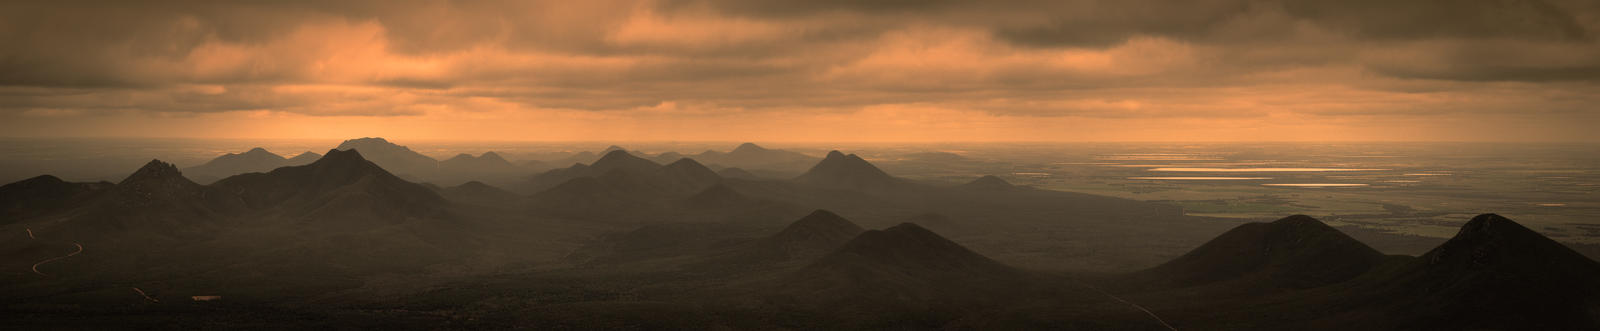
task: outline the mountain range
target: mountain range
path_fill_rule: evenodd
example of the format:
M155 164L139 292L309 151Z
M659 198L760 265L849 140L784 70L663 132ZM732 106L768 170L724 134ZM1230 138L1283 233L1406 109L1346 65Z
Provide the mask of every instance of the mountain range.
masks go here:
M617 147L593 161L522 178L520 192L473 180L449 186L415 183L372 158L428 168L418 153L373 139L359 140L307 163L228 176L208 185L194 182L174 165L154 159L117 182L71 183L46 175L0 186L0 276L15 281L0 283L0 322L21 327L155 326L149 321L205 321L206 325L243 328L286 316L306 317L312 327L375 326L387 321L417 328L606 328L861 329L900 328L1010 329L1067 328L1090 329L1600 329L1600 264L1506 217L1486 213L1466 221L1457 234L1419 257L1385 254L1335 227L1303 214L1258 224L1188 216L1172 205L1017 186L989 175L964 184L918 182L891 175L859 156L833 151L793 178L725 176L693 156L660 162ZM498 152L431 162L433 168L510 169ZM726 154L773 153L752 144ZM263 150L239 154L220 164L263 156ZM223 296L225 305L195 301L192 296Z

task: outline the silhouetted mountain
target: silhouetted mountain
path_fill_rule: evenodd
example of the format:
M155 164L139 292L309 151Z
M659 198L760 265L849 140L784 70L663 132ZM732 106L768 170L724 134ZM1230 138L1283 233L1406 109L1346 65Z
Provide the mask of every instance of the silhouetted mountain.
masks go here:
M685 201L688 206L694 208L708 209L717 208L727 208L747 206L758 202L758 200L737 192L725 185L719 183L711 186L689 197Z
M286 162L285 166L294 166L310 164L321 158L323 155L308 151L307 151L290 158Z
M667 164L686 157L678 152L668 152L663 152L663 153L648 157L651 161L663 164Z
M990 175L986 175L970 182L966 183L961 186L962 188L971 190L994 191L1002 191L1019 189L1019 187L1011 184L1003 179Z
M50 175L43 175L0 186L0 224L5 224L74 207L113 186L110 182L84 183L71 183Z
M447 184L462 181L489 180L498 180L511 178L527 173L526 168L513 164L494 152L486 152L476 157L464 153L439 162L439 171L434 180L442 181Z
M575 164L570 167L561 169L555 169L531 176L512 187L518 192L526 194L532 194L551 189L578 178L601 176L613 171L619 171L641 179L652 177L661 165L638 157L619 148L613 150L591 164Z
M731 178L752 180L756 179L760 179L760 177L741 168L733 167L729 167L716 172L718 175L724 178Z
M763 245L769 245L789 259L813 256L820 256L839 248L866 230L830 211L820 209L792 223L781 231L763 240Z
M477 181L470 181L457 186L438 189L441 195L450 200L485 205L500 205L510 203L523 198L523 196Z
M115 236L127 231L140 231L172 236L194 236L225 222L244 210L245 205L238 197L221 190L197 184L184 177L174 165L157 160L152 160L112 187L104 194L85 204L86 210L52 230L70 232L83 236Z
M269 171L278 167L289 165L290 160L261 148L257 147L243 153L229 153L213 159L202 165L184 169L187 173L203 182L208 182L225 177L244 173Z
M434 174L438 169L438 161L425 155L413 151L407 147L391 143L383 138L370 137L346 140L334 149L343 151L354 150L359 150L364 158L396 174L426 178Z
M743 143L731 151L726 153L715 151L706 151L691 157L703 162L730 167L740 167L750 169L766 169L784 171L798 171L815 162L816 158L796 152L781 150L767 149L752 143Z
M655 180L661 182L663 186L675 191L698 191L717 183L722 179L719 175L694 160L687 158L682 158L670 164L658 168L654 173Z
M1263 286L1294 288L1309 288L1342 282L1359 276L1380 263L1385 256L1372 248L1313 218L1303 215L1294 215L1269 223L1250 223L1238 226L1178 258L1142 273L1177 286L1191 286L1227 281L1238 281L1241 285L1259 288Z
M915 224L904 223L886 229L863 232L837 250L824 256L813 263L797 271L785 280L778 291L799 301L858 308L907 305L919 306L937 303L992 301L1004 296L1003 288L1020 288L1019 284L1027 282L1024 274L965 248Z
M1377 292L1363 300L1365 311L1381 311L1382 319L1399 329L1502 329L1571 330L1600 328L1600 268L1600 264L1509 219L1493 214L1484 214L1473 218L1463 226L1456 236L1393 273L1372 277L1370 288ZM1360 311L1353 316L1367 317L1379 315Z
M595 174L603 174L615 170L620 170L634 174L646 174L654 171L661 166L660 164L644 159L627 152L626 150L616 149L606 153L599 159L589 166Z
M646 208L666 196L664 190L654 182L645 177L619 169L615 169L600 176L583 176L569 180L549 189L532 194L527 203L528 207L557 216L580 219L605 219L618 214L635 213Z
M394 223L408 219L435 216L442 211L445 204L444 199L427 187L398 178L378 165L365 159L359 150L336 150L331 150L321 159L309 165L280 168L267 173L252 173L227 178L217 182L215 186L237 194L252 208L272 210L285 216L334 220L363 220Z
M826 157L805 173L795 178L796 182L816 186L836 188L869 189L880 189L897 187L905 183L901 180L893 177L874 166L870 163L853 154L846 155L838 151L831 151Z

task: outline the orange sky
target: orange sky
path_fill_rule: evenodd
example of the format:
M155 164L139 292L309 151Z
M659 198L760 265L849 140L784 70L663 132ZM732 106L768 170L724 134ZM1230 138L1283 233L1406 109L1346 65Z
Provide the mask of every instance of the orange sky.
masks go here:
M7 136L342 138L362 136L436 140L923 141L1383 141L1597 141L1600 97L1600 6L1591 1L1234 1L817 1L620 0L614 1L453 1L229 4L210 2L7 3L0 6L0 90L0 127Z

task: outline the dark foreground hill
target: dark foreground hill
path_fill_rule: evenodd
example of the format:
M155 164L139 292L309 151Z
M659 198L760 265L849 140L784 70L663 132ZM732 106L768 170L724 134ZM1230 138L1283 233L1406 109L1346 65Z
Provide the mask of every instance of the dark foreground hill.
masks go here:
M1142 273L1143 278L1156 279L1165 286L1187 287L1222 282L1231 282L1233 286L1259 288L1309 288L1342 282L1356 277L1370 270L1385 258L1380 252L1309 216L1295 215L1269 223L1250 223L1236 227L1179 258Z
M1457 235L1438 247L1402 266L1374 274L1348 290L1360 294L1350 301L1359 306L1343 320L1331 318L1322 322L1333 325L1348 323L1392 325L1396 328L1423 329L1505 329L1560 330L1600 329L1600 264L1509 219L1493 214L1476 216L1464 225Z
M915 224L904 223L886 229L863 232L836 250L790 276L778 290L785 298L824 305L839 305L864 308L877 305L890 306L923 306L934 303L951 303L988 302L1025 281L1023 273L985 257Z

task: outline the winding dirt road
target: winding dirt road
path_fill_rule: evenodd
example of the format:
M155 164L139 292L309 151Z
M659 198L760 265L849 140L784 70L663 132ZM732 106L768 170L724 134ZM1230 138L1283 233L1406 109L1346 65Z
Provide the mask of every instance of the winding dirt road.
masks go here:
M145 299L154 303L159 303L160 301L148 295L141 289L137 287L133 287L131 288Z
M76 246L77 250L73 252L66 255L52 258L41 261L33 265L31 269L35 273L41 275L48 276L48 274L43 273L39 271L38 267L41 265L58 260L63 259L77 255L81 253L84 249L83 245L79 243L72 243Z
M1177 329L1165 321L1153 312L1141 305L1124 299L1083 282L1077 281L1078 285L1088 288L1114 300L1130 306L1139 310L1146 314L1166 328L1173 331L1177 331Z

